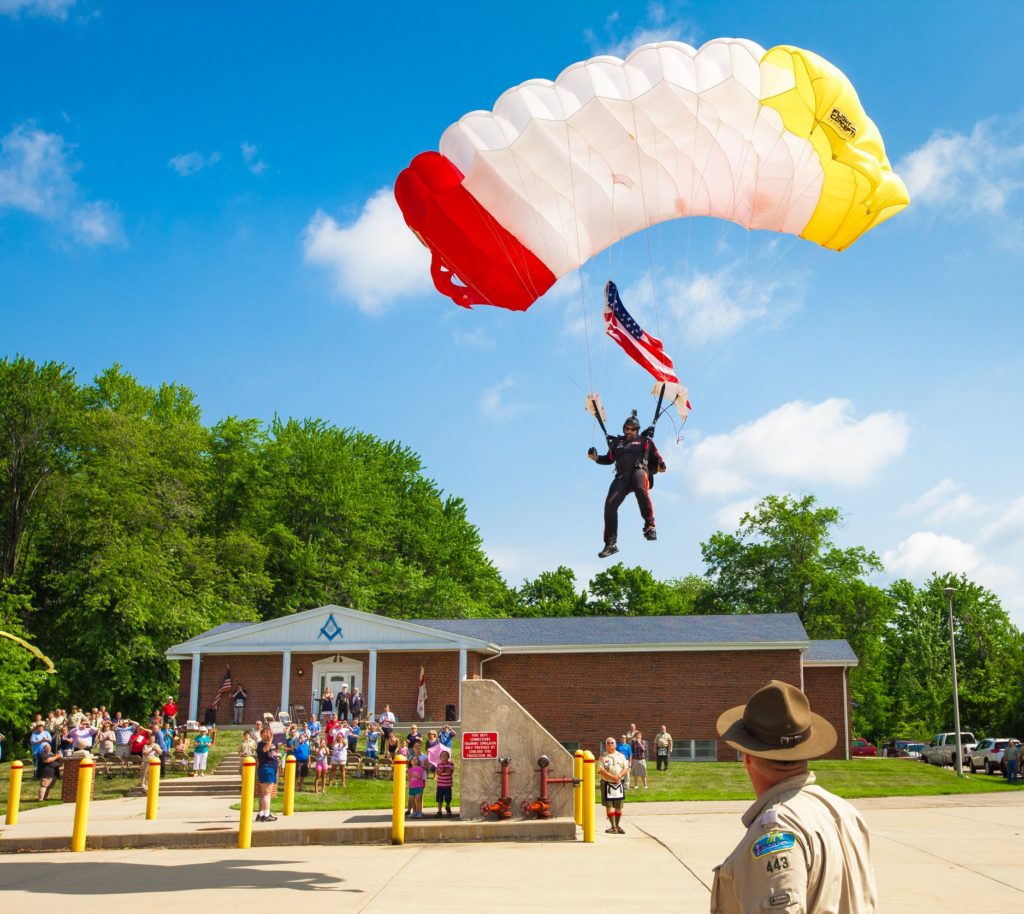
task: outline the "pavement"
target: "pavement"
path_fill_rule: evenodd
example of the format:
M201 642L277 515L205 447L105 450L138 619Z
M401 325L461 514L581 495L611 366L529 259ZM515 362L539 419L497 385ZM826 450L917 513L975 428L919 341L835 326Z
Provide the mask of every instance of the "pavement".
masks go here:
M606 835L600 809L595 844L585 845L571 823L553 819L556 825L575 834L532 835L536 840L503 841L512 826L544 823L464 823L426 820L410 823L406 845L349 843L337 848L339 830L389 826L389 814L381 811L305 813L253 826L254 848L243 851L234 846L238 817L225 796L169 797L162 799L158 821L145 822L145 798L104 801L91 807L90 836L121 837L116 849L70 852L0 854L0 909L6 914L28 914L50 904L85 903L89 909L124 900L134 906L147 901L215 905L219 914L300 901L308 912L390 912L413 903L420 911L479 912L506 905L525 912L563 912L569 907L608 910L633 897L645 906L661 893L676 911L707 911L713 869L741 838L743 802L628 803L623 818L625 836ZM917 914L941 908L983 910L988 914L1017 914L1024 909L1024 789L1016 793L855 800L870 827L882 911ZM0 850L15 849L33 838L60 837L66 847L74 809L64 804L23 812L18 825L0 831ZM144 839L157 835L211 835L232 846L143 847ZM297 841L324 839L324 844L270 845L290 834Z

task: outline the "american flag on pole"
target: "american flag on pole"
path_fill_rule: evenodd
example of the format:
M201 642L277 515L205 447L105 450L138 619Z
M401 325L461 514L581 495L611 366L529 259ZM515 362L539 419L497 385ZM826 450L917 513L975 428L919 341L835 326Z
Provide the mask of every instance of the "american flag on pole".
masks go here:
M617 288L613 282L609 281L606 286L606 300L604 314L607 335L622 347L631 358L645 369L657 380L678 384L679 380L675 374L672 360L665 352L661 341L643 330L622 304Z
M222 696L229 694L231 690L232 684L231 674L229 669L227 669L223 680L210 706L212 709L217 707Z
M425 681L425 668L421 666L419 678L419 682L417 704L417 713L421 720L425 717L427 695Z

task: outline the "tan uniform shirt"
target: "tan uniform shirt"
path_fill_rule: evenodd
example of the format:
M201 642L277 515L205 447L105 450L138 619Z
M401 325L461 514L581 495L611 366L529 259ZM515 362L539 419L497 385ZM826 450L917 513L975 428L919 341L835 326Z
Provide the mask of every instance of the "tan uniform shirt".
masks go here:
M722 865L716 868L710 908L711 914L753 914L757 912L785 912L789 914L873 914L877 908L877 896L867 828L857 811L849 803L816 786L813 772L782 781L759 798L741 818L748 832Z

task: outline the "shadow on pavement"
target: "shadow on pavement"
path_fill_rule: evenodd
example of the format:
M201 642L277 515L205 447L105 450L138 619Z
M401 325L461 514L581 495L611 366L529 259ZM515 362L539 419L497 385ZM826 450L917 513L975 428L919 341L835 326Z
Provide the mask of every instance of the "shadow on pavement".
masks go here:
M176 867L125 862L84 862L84 866L69 864L66 860L49 862L22 859L6 870L0 867L0 888L48 894L89 895L126 895L209 889L290 889L312 891L321 890L359 892L364 890L338 888L344 879L319 873L258 869L264 866L272 867L293 865L295 860L243 860L227 859Z

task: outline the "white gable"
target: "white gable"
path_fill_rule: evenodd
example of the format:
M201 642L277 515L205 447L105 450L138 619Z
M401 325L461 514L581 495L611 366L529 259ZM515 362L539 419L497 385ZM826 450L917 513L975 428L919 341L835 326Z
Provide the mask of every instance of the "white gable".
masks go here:
M168 659L186 659L193 654L229 654L332 651L339 653L374 649L393 650L453 650L461 648L478 649L488 647L486 642L466 636L440 631L403 620L397 620L334 605L328 605L279 619L213 631L172 647L166 653Z

